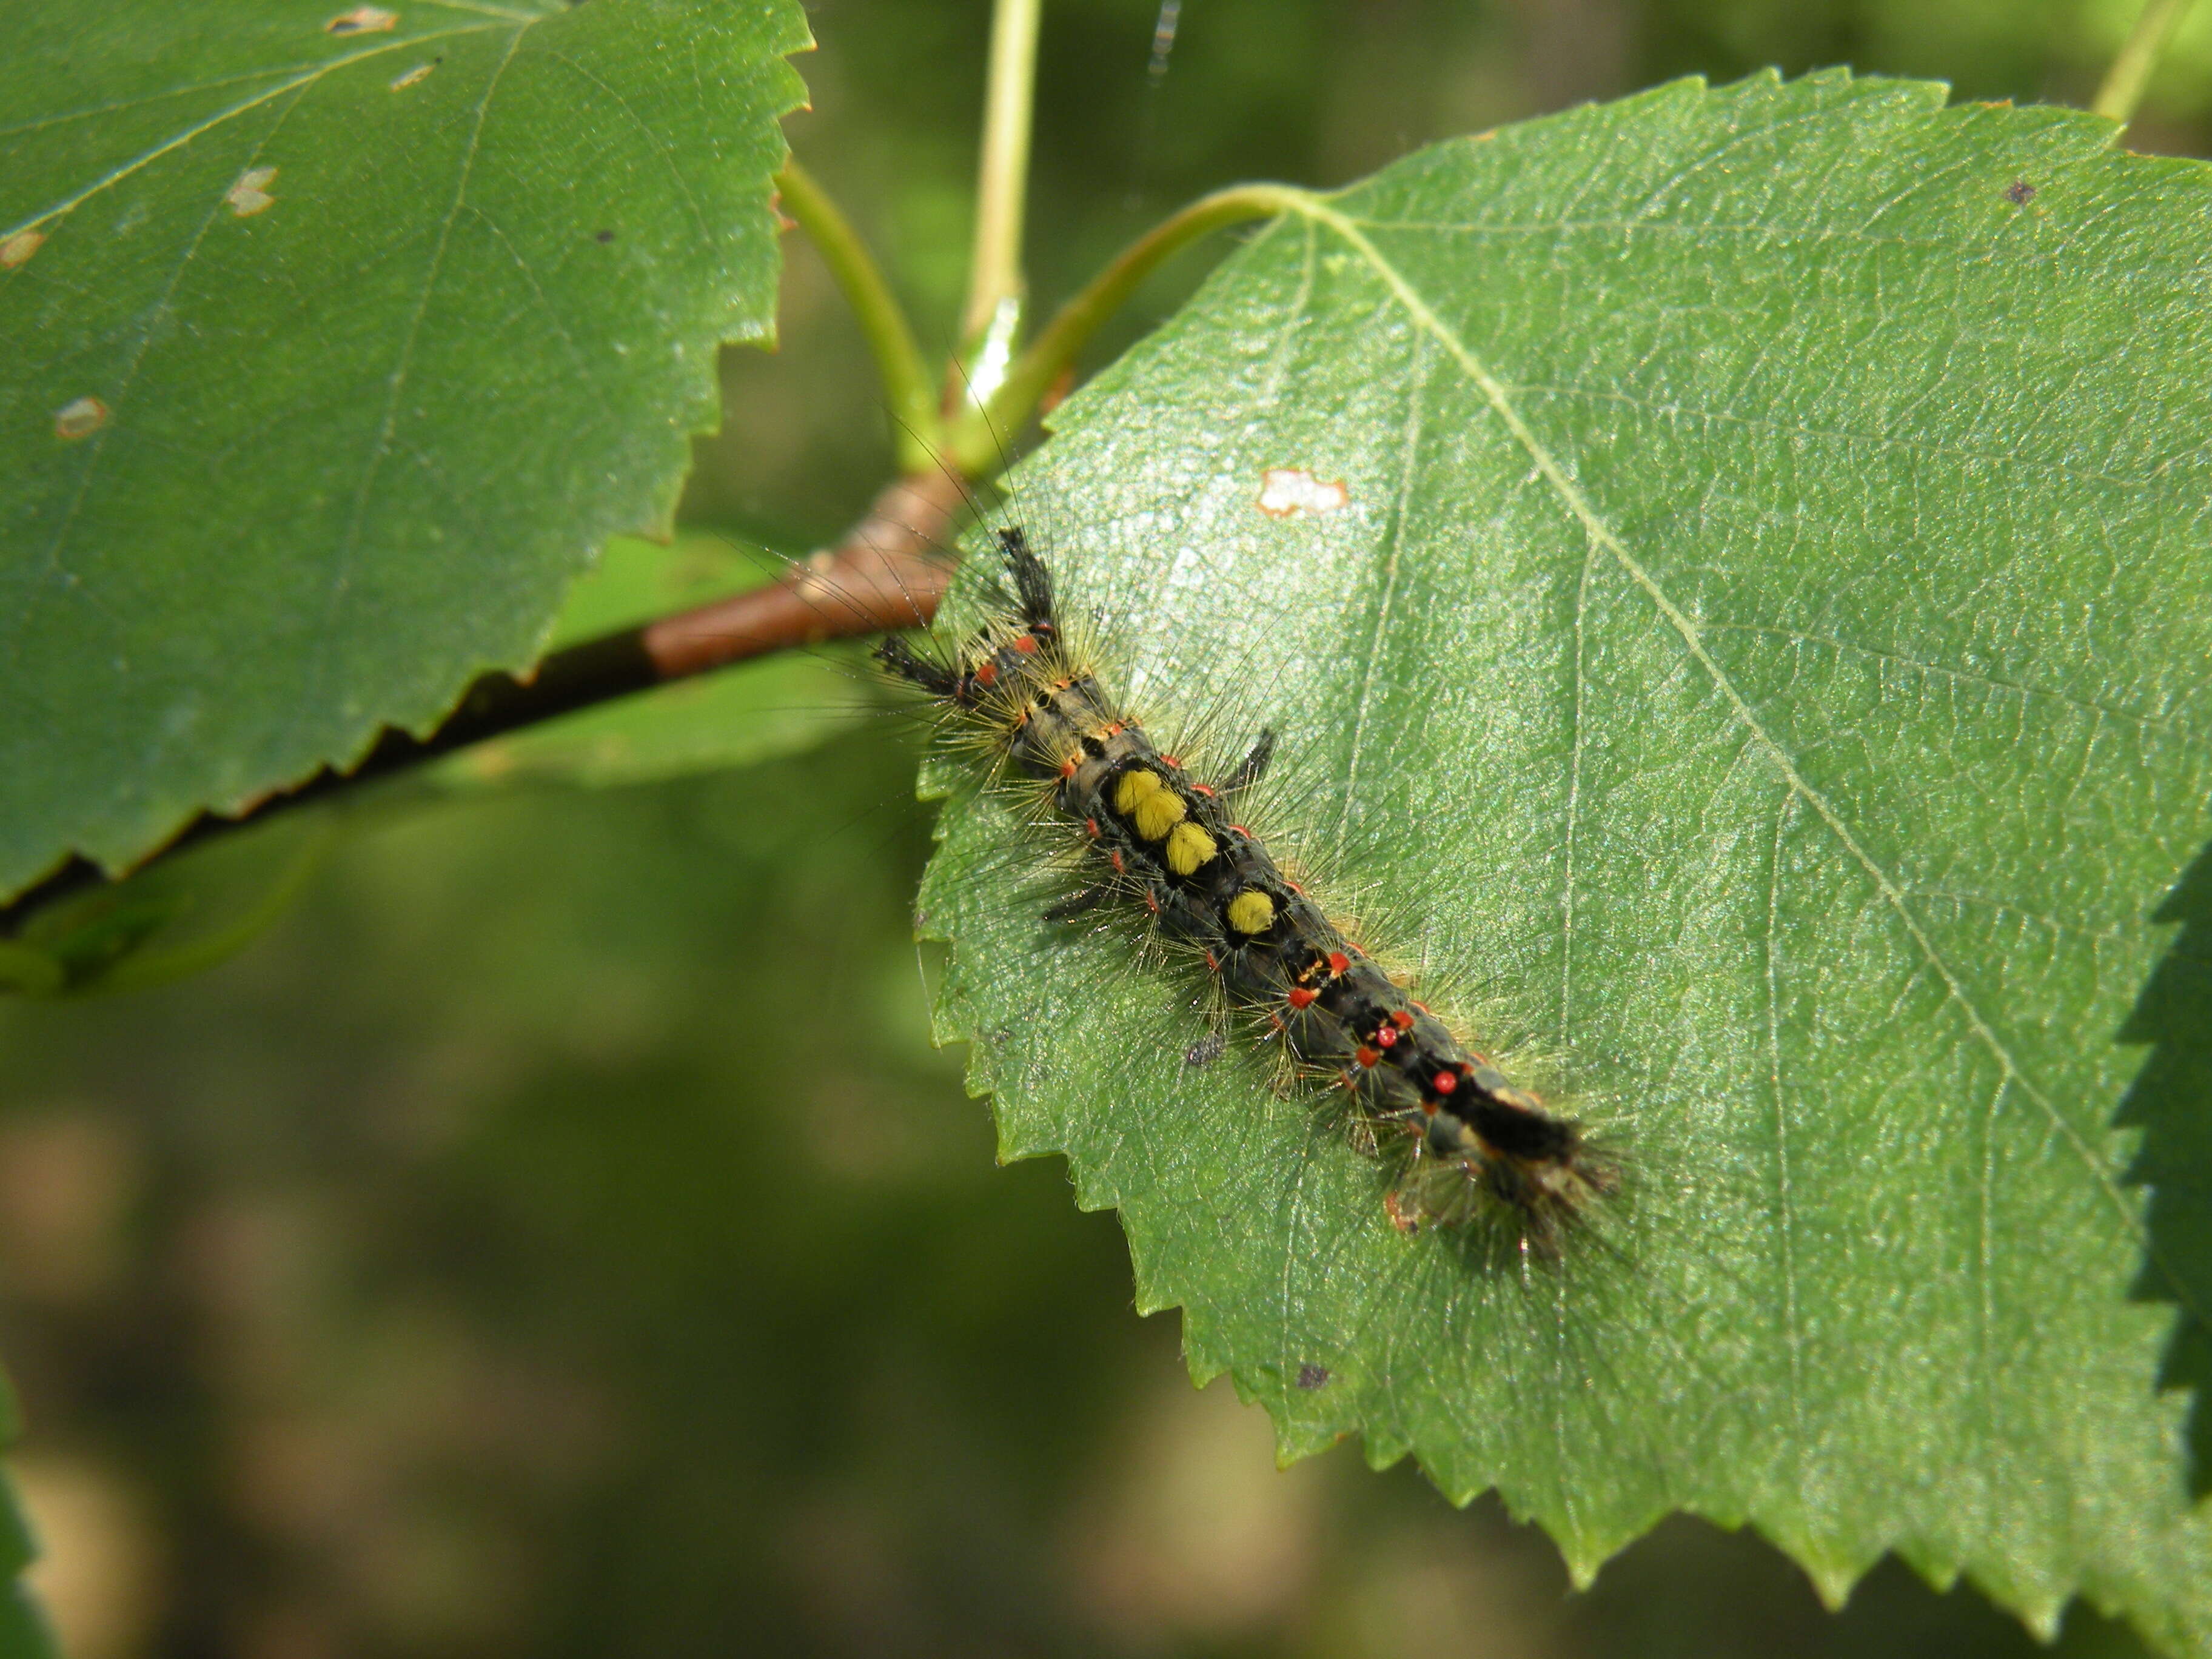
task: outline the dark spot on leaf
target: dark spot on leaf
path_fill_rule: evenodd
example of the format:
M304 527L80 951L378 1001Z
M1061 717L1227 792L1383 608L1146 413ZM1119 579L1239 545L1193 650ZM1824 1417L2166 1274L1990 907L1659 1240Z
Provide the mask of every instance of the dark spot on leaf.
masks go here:
M1219 1058L1227 1045L1225 1036L1218 1032L1212 1033L1194 1042L1185 1051L1183 1060L1186 1066L1194 1068L1208 1066Z
M2004 193L2008 200L2015 205L2025 205L2036 193L2036 188L2023 179L2017 179L2006 189Z
M1316 1390L1324 1386L1330 1381L1331 1374L1328 1370L1317 1364L1310 1363L1301 1365L1296 1378L1296 1386L1303 1390Z
M611 229L601 229L595 234L595 240L602 245L612 242L615 237L615 232Z

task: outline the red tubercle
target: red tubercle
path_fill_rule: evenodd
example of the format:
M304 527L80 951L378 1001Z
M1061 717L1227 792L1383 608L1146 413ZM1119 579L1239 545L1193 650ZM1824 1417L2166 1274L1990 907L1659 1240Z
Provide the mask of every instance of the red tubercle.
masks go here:
M1303 986L1291 988L1287 994L1287 1000L1292 1007L1302 1010L1309 1006L1317 999L1318 992Z

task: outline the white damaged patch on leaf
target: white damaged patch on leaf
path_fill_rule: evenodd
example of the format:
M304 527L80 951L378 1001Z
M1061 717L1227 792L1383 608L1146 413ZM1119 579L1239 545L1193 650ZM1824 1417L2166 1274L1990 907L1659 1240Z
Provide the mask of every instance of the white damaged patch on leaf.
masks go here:
M325 33L340 36L369 33L390 32L395 28L398 20L396 13L386 9L372 5L362 5L331 18L323 26Z
M267 188L276 178L278 168L272 167L252 168L241 174L224 195L234 216L241 218L256 215L273 205L274 198Z
M1304 468L1271 468L1264 471L1258 504L1261 512L1276 519L1288 519L1303 513L1319 516L1338 512L1349 503L1349 492L1342 480L1325 481Z
M88 395L76 398L57 411L54 420L56 436L65 441L73 441L88 436L107 424L111 412L109 408L98 398Z

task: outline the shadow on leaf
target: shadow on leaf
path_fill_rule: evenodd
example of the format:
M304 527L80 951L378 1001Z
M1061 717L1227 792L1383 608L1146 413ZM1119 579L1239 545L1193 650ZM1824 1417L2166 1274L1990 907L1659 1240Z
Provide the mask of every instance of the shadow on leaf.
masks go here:
M2180 932L2152 975L2120 1035L2122 1042L2151 1044L2151 1054L2118 1110L2116 1126L2142 1127L2144 1138L2127 1179L2151 1188L2147 1217L2151 1253L2132 1291L2139 1299L2176 1303L2180 1310L2159 1379L2163 1387L2194 1391L2187 1429L2190 1491L2197 1498L2212 1491L2212 1331L2206 1316L2212 1305L2212 845L2206 846L2155 914L2155 921L2180 924Z

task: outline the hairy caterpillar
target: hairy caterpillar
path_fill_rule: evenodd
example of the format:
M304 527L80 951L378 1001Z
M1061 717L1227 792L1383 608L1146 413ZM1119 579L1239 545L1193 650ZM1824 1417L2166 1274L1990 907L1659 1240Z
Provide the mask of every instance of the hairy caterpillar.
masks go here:
M1086 886L1045 913L1061 922L1115 903L1144 913L1158 938L1200 957L1224 999L1281 1045L1299 1077L1342 1087L1356 1103L1364 1138L1405 1163L1389 1203L1401 1225L1498 1215L1516 1226L1523 1249L1549 1256L1595 1199L1614 1190L1618 1174L1574 1121L1553 1115L1401 987L1284 872L1233 810L1270 766L1275 742L1267 732L1229 775L1211 785L1194 779L1176 756L1163 752L1071 641L1056 606L1051 573L1018 527L998 534L1008 580L1001 610L939 662L894 635L876 653L884 667L933 698L957 736L986 753L996 778L1033 793L1034 817L1079 835Z

